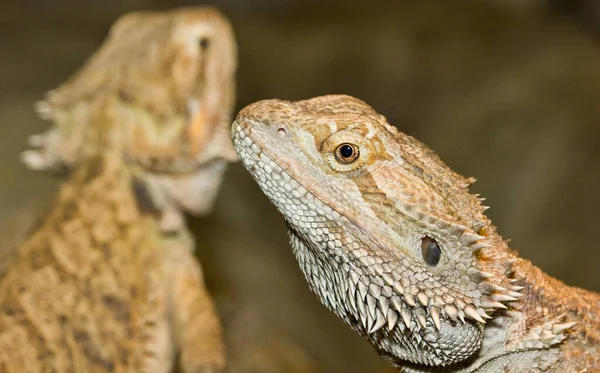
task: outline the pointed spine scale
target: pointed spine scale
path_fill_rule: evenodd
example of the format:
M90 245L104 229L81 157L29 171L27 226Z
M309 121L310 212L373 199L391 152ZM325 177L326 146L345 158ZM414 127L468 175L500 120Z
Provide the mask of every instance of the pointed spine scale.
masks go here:
M430 313L434 324L437 330L440 330L441 326L440 325L440 311L437 307L433 306L431 307L430 308Z
M402 319L404 324L405 324L406 328L410 329L411 325L412 318L412 314L411 311L406 308L404 308L400 311L400 315Z
M458 313L458 318L460 319L463 324L465 324L466 323L465 318L465 314L463 310L461 308L459 311L458 309L457 315Z
M486 300L482 300L481 303L482 307L486 308L487 309L508 309L505 305L501 303L496 301Z
M403 305L403 303L400 297L396 296L394 296L391 298L391 302L394 308L399 312L404 308Z
M380 329L382 327L387 323L387 320L379 310L377 310L376 314L376 318L373 326L370 328L369 333L373 333Z
M477 312L483 319L492 319L492 317L487 314L483 308L479 308L478 307Z
M367 315L367 317L366 330L369 331L373 328L375 322L374 317L372 317L369 315Z
M510 297L516 298L520 298L524 295L523 294L513 291L507 291L505 294Z
M449 305L444 306L444 312L449 316L451 320L456 321L458 316L458 312L457 308L453 305L447 304Z
M391 309L388 309L387 313L388 331L391 331L397 323L398 321L398 313Z
M400 283L397 282L392 285L392 286L394 290L396 293L401 295L404 294L404 289Z
M514 297L504 294L500 293L495 293L491 295L491 298L493 301L500 302L516 301L517 299L518 298Z
M500 286L493 283L489 281L485 281L481 283L481 286L484 287L484 291L491 294L493 292L495 292L504 293L508 291L506 288Z
M365 319L367 315L367 314L365 306L363 299L359 298L359 294L358 292L356 293L357 297L356 301L359 311L359 312L362 318Z
M423 306L427 306L429 301L429 300L428 296L424 293L423 292L419 292L417 295L417 299Z
M376 299L370 295L367 295L366 299L367 303L368 313L369 311L369 316L374 319L376 315Z
M367 296L368 289L366 285L360 281L357 284L358 291L361 299L364 300L365 300L366 294Z
M471 251L474 252L485 248L489 248L490 246L490 245L484 242L478 242L471 245L470 246Z
M495 276L491 273L480 270L475 270L474 273L478 275L483 279L488 279L493 277Z
M382 312L383 314L387 314L388 310L390 306L389 303L389 299L386 297L379 297L378 300L379 308Z
M558 335L567 330L571 328L577 324L579 322L567 322L569 323L558 324L554 324L551 329L553 334L556 335Z
M411 294L405 294L404 299L405 301L409 306L414 307L416 306L416 302L414 296Z
M426 312L425 310L421 308L417 308L415 311L415 315L420 325L424 328L426 328Z
M470 318L479 322L483 324L485 324L485 320L482 317L477 311L476 309L471 306L466 306L464 310L465 315Z
M445 304L445 303L440 295L435 295L433 299L433 303L435 306L439 308L443 308Z
M369 285L369 291L372 296L376 298L379 298L381 294L381 287L373 283Z
M515 292L519 292L524 289L524 286L512 285L508 287L508 289Z
M388 273L384 273L380 275L386 284L393 287L395 283L395 282L392 276L391 277Z
M485 239L485 237L466 231L461 235L461 240L462 240L469 246L474 244Z

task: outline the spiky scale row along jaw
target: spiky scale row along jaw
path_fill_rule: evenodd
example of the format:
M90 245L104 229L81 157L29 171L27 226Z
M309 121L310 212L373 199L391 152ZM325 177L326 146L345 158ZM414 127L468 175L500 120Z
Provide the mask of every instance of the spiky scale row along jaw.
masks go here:
M233 142L242 162L287 222L293 250L310 286L325 305L337 314L357 332L366 337L383 356L397 366L410 362L422 366L447 366L474 358L482 349L498 352L500 341L484 347L486 332L498 326L485 327L487 321L521 297L521 288L512 277L512 264L518 259L507 248L487 218L478 198L468 193L470 181L451 171L433 152L411 137L400 133L364 102L351 97L338 95L321 97L293 103L277 100L266 100L248 106L239 113L232 127ZM441 255L433 262L422 250L424 239L440 247Z
M177 9L169 12L144 11L128 13L115 22L103 44L84 66L65 83L47 94L46 99L36 105L41 118L53 121L53 128L43 134L30 137L30 145L35 148L23 153L22 158L30 168L40 170L71 170L107 149L118 152L130 164L138 167L153 194L157 204L175 205L196 213L208 212L212 204L228 162L236 161L237 157L231 144L229 131L235 95L235 73L237 66L237 49L232 28L226 17L214 7L198 7Z

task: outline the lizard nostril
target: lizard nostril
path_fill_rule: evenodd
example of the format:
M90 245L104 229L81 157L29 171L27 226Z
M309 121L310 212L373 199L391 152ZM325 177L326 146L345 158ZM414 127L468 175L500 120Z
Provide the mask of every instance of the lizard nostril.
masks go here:
M279 127L277 131L280 137L285 137L287 134L287 132L285 128L283 127Z

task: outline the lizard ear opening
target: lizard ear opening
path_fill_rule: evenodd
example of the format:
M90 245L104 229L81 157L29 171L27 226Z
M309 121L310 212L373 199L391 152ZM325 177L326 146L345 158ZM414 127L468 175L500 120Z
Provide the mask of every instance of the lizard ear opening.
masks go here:
M427 264L433 267L437 266L440 260L441 256L441 249L437 241L432 238L428 236L424 236L421 241L421 251L424 259Z

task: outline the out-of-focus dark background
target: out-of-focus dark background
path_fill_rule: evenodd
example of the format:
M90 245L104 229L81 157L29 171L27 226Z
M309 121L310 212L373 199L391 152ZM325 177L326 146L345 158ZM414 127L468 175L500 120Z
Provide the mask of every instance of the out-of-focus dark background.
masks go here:
M513 247L550 274L574 285L600 291L600 216L600 3L595 1L493 0L382 1L216 0L211 4L217 5L231 18L239 41L238 108L263 98L302 99L328 93L347 93L367 101L397 127L430 145L455 171L479 179L472 189L486 197L490 216ZM191 219L208 285L214 294L225 325L230 355L229 371L246 373L313 372L374 372L385 366L363 340L353 334L309 292L292 255L281 218L238 163L229 170L213 217ZM112 1L88 0L1 2L0 8L0 246L13 245L39 207L49 202L56 190L57 180L25 169L17 159L28 135L43 131L48 125L37 118L31 106L46 92L67 78L98 47L113 20L127 11L201 4L193 1L143 0Z

